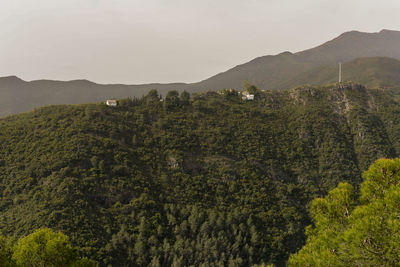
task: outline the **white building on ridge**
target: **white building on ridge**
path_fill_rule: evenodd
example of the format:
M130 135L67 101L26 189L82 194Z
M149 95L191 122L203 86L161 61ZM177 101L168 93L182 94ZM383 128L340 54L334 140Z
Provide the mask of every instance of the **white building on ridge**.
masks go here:
M254 94L249 94L247 93L242 95L242 100L254 100Z
M106 103L107 106L117 106L117 101L115 100L107 100Z

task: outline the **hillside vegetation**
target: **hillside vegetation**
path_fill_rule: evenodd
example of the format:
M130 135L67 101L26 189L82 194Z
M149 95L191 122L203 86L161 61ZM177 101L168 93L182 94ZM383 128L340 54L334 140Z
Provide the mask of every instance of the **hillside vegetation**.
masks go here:
M29 234L35 229L45 227L61 231L69 236L74 246L79 246L81 254L98 262L100 266L249 266L262 263L284 266L290 254L296 252L305 242L304 228L312 222L307 212L309 203L313 198L324 195L340 182L346 181L356 187L361 182L361 172L378 158L398 155L400 148L400 107L391 93L384 90L371 90L357 84L345 83L320 87L305 86L285 91L261 91L253 87L247 88L255 93L255 101L243 101L236 91L225 90L192 95L170 91L162 102L156 90L139 99L122 99L116 108L100 104L49 106L26 113L0 119L0 228L3 235L19 237Z

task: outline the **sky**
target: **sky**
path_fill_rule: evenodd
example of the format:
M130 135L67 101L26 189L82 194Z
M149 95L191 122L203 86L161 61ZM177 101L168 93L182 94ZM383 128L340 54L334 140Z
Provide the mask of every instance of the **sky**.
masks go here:
M377 32L383 29L400 30L400 1L394 0L203 0L0 0L0 76L15 75L25 80L48 79L62 80L85 79L100 83L117 83L136 84L156 82L162 83L175 82L197 82L263 55L272 55L287 51L296 52L317 46L336 37L345 31L355 30L367 32Z

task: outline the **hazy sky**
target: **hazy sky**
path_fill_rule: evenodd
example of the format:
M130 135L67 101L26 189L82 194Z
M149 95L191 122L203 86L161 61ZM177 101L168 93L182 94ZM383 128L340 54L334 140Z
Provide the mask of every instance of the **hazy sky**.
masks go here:
M374 32L384 29L400 30L400 0L394 0L197 0L0 0L0 76L16 75L26 80L41 79L54 79L67 80L84 78L101 83L130 83L171 82L175 81L192 82L201 80L259 56L289 51L295 52L316 46L337 36L345 31L354 30Z

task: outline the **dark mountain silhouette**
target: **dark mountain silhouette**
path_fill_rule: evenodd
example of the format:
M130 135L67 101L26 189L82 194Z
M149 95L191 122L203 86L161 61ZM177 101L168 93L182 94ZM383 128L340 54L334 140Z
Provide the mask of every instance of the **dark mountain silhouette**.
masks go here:
M39 80L28 82L22 80L14 76L0 78L0 116L24 112L40 106L52 104L75 104L104 101L107 99L117 99L129 97L139 97L146 94L150 90L155 88L162 92L166 92L174 88L183 89L185 84L169 84L165 85L159 84L135 85L128 85L118 84L106 85L94 83L86 80L60 81L46 80Z
M289 84L287 80L300 80L311 71L317 67L325 65L337 64L339 62L345 62L362 57L388 57L400 59L400 31L395 31L383 30L378 33L368 33L353 31L347 32L332 40L314 48L293 54L289 52L285 52L274 56L265 56L257 58L247 63L235 67L225 72L221 73L201 82L196 86L199 88L215 89L226 88L240 88L246 79L257 86L264 89L286 89L288 85L293 87L299 84Z
M400 31L383 30L378 33L368 33L353 31L345 33L336 38L317 47L297 53L286 52L272 56L263 56L197 83L188 84L182 83L163 84L125 85L119 84L107 85L97 84L86 80L62 81L39 80L27 82L13 76L0 78L0 116L27 111L40 106L51 104L74 104L90 102L98 102L110 98L139 97L145 94L152 89L156 89L163 95L170 90L197 92L208 90L217 90L225 88L241 89L245 80L246 80L262 89L271 89L276 90L289 88L303 84L320 84L337 81L337 62L344 62L343 80L352 80L363 83L369 87L375 87L386 86L395 87L400 85L398 80L399 72L399 62L392 59L400 59ZM387 57L372 59L359 59L353 62L348 62L363 57Z
M342 65L342 80L347 81L354 81L360 83L369 88L396 88L400 87L400 61L396 59L385 57L366 57L364 58L358 58L351 61L347 62ZM282 83L283 88L289 88L303 84L320 85L328 83L333 83L338 81L338 67L335 63L334 65L327 65L316 67L302 73L302 75L297 76Z

